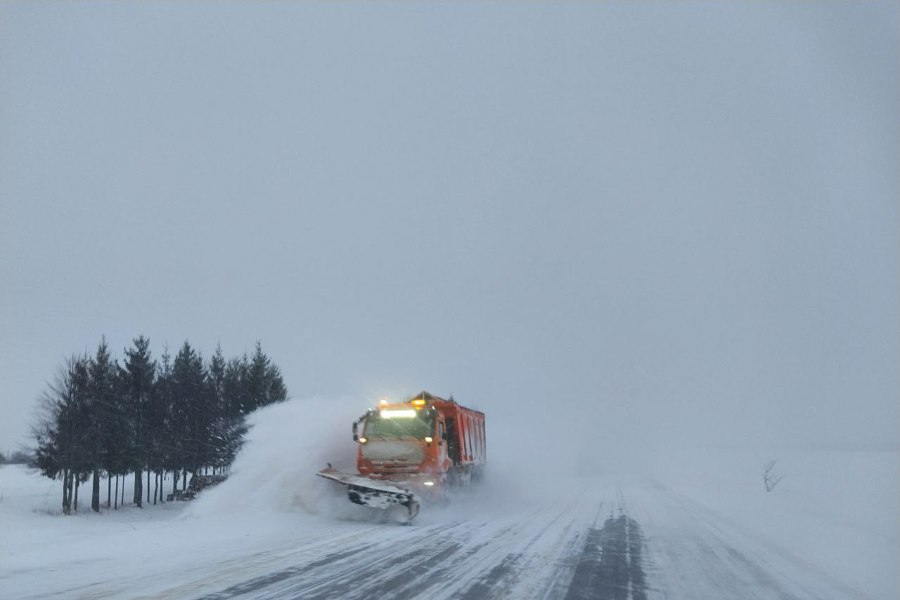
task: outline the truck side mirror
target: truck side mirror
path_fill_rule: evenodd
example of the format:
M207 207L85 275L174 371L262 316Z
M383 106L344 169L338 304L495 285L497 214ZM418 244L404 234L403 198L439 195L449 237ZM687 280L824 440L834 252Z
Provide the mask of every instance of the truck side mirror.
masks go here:
M358 442L358 423L356 422L355 421L352 425L353 440Z

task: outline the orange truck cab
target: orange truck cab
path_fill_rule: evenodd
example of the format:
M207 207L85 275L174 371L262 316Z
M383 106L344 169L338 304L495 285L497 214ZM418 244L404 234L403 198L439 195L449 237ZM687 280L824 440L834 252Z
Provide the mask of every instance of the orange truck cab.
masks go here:
M358 444L357 467L360 474L375 480L391 481L424 492L436 492L448 486L464 486L481 478L486 462L485 417L483 413L457 404L452 398L444 399L424 391L404 402L392 403L383 400L352 424L353 435Z

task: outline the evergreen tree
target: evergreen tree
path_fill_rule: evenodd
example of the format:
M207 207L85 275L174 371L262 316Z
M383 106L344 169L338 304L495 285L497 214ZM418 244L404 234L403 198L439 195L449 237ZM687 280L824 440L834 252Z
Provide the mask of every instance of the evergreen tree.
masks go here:
M267 398L269 403L284 402L288 397L288 391L282 377L280 369L275 364L271 362L266 372L266 377L268 388Z
M153 449L151 464L154 469L164 473L169 470L176 472L180 464L178 460L178 431L173 417L175 413L173 383L173 373L171 357L167 345L161 356L153 398L151 420L153 424ZM173 494L177 490L177 474L173 479Z
M216 351L210 361L207 380L213 411L209 441L212 446L213 456L210 466L222 468L230 464L233 460L242 442L245 431L244 420L239 411L234 410L234 404L228 396L229 382L228 366L222 353L221 346L217 346Z
M279 370L262 350L261 343L257 341L254 353L250 361L247 373L247 388L253 410L272 403L284 401L287 397L287 391L285 387Z
M114 395L115 409L112 413L113 420L105 437L104 466L108 477L107 494L107 507L111 506L111 483L113 475L117 477L126 473L131 468L134 444L134 426L132 416L129 411L127 380L123 369L116 368L114 380Z
M72 511L72 481L78 477L78 470L86 461L85 416L89 393L89 358L72 356L61 370L55 381L42 396L38 421L32 432L36 442L36 463L43 475L55 479L61 476L63 483L62 509L65 515Z
M89 401L87 405L87 429L90 442L88 459L84 466L89 469L93 480L91 503L92 510L99 513L100 471L114 461L115 454L119 451L115 446L117 425L122 423L120 402L117 396L117 365L111 357L104 336L99 344L97 351L89 366Z
M224 415L227 411L225 393L226 363L220 343L211 357L207 371L209 388L214 400L214 408L217 414Z
M206 376L202 358L186 341L174 359L172 373L173 411L173 429L179 433L177 450L179 467L184 471L194 473L203 465L208 453L207 448L209 431L210 403L205 380Z
M156 375L156 363L152 359L149 340L142 335L133 340L133 347L125 350L125 360L122 375L125 391L126 412L131 426L131 443L123 450L129 467L134 473L135 482L134 489L134 502L138 507L142 507L142 495L143 469L148 466L153 445L152 440L153 429L151 404Z
M243 357L231 359L227 364L225 374L224 386L226 409L226 414L233 417L242 417L252 411L248 382L249 364L248 358L245 354Z

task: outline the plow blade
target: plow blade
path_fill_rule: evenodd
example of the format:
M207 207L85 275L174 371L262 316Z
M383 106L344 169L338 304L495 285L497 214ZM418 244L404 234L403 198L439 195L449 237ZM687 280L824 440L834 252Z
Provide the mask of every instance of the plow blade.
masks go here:
M330 468L318 472L316 475L347 486L348 498L353 503L380 509L388 509L394 506L401 506L407 509L407 525L419 513L420 503L418 497L410 491L354 474L342 473Z

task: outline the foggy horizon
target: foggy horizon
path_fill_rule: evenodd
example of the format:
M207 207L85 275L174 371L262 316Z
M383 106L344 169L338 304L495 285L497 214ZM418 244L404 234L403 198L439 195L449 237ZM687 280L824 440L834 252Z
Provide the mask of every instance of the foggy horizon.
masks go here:
M503 421L574 445L595 435L602 448L653 451L707 445L897 447L900 388L900 171L900 65L895 4L762 5L577 3L283 4L5 2L0 10L0 361L0 450L23 446L38 398L68 355L94 351L102 335L117 358L138 334L149 337L155 357L188 341L208 358L220 342L227 358L251 351L257 340L282 371L291 397L357 401L429 391L486 412L488 427Z

